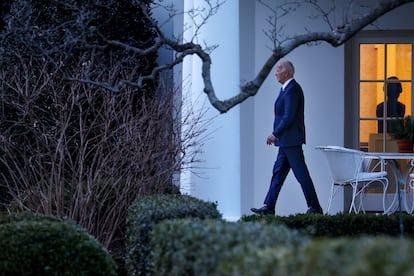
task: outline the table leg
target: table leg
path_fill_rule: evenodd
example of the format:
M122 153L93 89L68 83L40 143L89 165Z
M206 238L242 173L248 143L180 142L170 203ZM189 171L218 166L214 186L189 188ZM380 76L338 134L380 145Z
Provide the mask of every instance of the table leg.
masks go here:
M412 213L413 209L413 205L414 201L410 203L408 199L410 193L414 191L408 191L409 187L407 183L407 179L409 176L410 171L412 167L409 162L402 170L397 160L388 160L387 162L390 166L392 172L393 172L396 184L396 190L391 204L384 213L389 214L393 213L396 211L402 212L404 209L408 213Z

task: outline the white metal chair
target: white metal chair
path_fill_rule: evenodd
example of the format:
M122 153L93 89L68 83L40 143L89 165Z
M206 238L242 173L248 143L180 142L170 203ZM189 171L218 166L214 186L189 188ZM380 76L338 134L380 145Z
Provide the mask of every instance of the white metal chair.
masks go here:
M383 205L384 213L386 210L385 202L388 185L387 173L385 169L385 161L379 157L368 155L361 151L335 146L324 146L316 148L321 150L325 154L333 181L329 198L327 213L328 213L331 206L332 200L339 188L348 185L352 187L352 195L351 204L349 210L350 214L353 210L356 214L361 210L365 212L362 202L362 196L366 188L371 184L378 181L383 184ZM372 159L377 159L378 163L372 168L371 163ZM360 196L360 202L357 209L355 202L357 196Z
M412 194L411 205L411 209L408 211L411 213L413 213L414 209L414 172L413 172L409 174L410 179L409 184L410 193ZM411 166L413 166L414 164L413 160L412 162L411 160Z

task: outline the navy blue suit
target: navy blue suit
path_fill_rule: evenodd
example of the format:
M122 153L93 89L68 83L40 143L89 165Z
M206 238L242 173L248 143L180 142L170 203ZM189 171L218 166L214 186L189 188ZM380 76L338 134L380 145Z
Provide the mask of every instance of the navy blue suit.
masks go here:
M269 208L274 210L278 196L290 169L292 170L296 178L300 184L306 200L308 207L322 212L313 183L306 164L303 153L302 146L306 141L305 136L304 113L304 95L301 87L293 78L279 95L275 103L275 114L273 131L273 135L276 137L275 146L279 146L279 152L273 168L273 174L270 186L264 202Z

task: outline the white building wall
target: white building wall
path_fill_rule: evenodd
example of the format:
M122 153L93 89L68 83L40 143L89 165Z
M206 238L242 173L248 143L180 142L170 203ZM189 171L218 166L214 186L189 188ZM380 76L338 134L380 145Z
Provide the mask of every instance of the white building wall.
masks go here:
M185 175L182 179L183 187L187 189L182 191L202 199L218 203L218 208L225 218L232 220L238 219L241 215L240 208L240 107L237 107L222 115L208 103L206 96L203 92L204 85L201 76L201 63L197 56L186 59L184 66L183 80L191 79L191 85L190 89L184 88L183 93L190 93L183 97L193 98L194 105L207 110L206 119L211 120L207 131L208 139L204 142L201 168L193 171L194 173ZM197 38L199 44L216 45L220 46L211 53L212 65L211 75L218 98L223 99L235 95L238 91L240 81L239 40L239 12L238 1L226 1L218 11L201 30ZM205 1L199 0L184 1L185 8L198 7L202 6ZM187 40L192 33L187 33Z

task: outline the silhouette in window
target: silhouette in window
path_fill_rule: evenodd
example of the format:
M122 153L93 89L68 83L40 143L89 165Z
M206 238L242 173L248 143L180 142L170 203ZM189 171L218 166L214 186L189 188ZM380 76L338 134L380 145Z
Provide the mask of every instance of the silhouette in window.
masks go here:
M388 78L388 80L395 81L393 82L388 82L387 87L387 118L392 117L399 117L403 118L405 115L405 105L397 100L402 91L402 86L400 82L395 82L399 80L397 77L393 76ZM398 122L395 120L387 120L387 133L393 133L397 126L396 125ZM376 110L376 117L384 117L384 101L383 103L378 104ZM378 133L383 133L383 124L384 120L380 119L378 122Z

